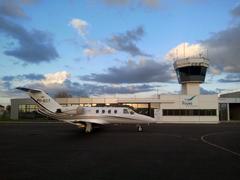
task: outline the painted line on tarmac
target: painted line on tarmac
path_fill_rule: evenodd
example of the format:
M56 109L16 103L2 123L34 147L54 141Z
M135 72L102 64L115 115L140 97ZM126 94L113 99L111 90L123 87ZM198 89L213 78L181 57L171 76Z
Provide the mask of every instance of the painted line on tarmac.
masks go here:
M227 132L223 132L221 133L212 133L201 136L201 140L205 143L216 148L220 149L224 151L235 155L239 157L240 159L240 153L236 152L222 146L218 145L206 140L205 138L211 136L219 134L223 134Z

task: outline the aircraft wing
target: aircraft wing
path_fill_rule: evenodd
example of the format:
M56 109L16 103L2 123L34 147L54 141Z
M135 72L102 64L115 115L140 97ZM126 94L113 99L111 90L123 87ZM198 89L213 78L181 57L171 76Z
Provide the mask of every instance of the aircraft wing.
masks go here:
M102 119L75 119L73 120L66 120L66 122L68 122L72 124L83 123L89 123L102 125L109 124L108 122Z

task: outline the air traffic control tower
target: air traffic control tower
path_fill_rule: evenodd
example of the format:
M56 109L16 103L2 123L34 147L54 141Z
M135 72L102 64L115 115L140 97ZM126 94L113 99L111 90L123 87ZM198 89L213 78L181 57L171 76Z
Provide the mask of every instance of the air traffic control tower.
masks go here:
M177 74L178 81L182 86L182 94L185 95L199 95L200 93L200 84L204 82L205 80L206 72L209 65L209 61L207 58L200 56L198 57L191 57L179 59L174 62L174 68Z

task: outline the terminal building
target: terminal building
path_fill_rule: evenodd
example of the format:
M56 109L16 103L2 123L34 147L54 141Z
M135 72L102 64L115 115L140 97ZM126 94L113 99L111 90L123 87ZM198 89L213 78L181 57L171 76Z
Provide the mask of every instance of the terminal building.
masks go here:
M160 123L218 123L222 121L240 120L240 116L238 112L240 111L240 92L235 92L226 94L204 95L200 94L200 84L204 83L207 70L209 63L208 59L200 56L201 57L195 57L179 59L174 62L174 68L176 72L178 81L181 85L181 93L178 95L157 95L157 97L145 98L81 98L83 97L75 98L56 98L56 101L63 106L129 106L139 113L154 117ZM35 118L39 116L35 113L37 106L31 99L26 98L22 99L11 99L11 119Z

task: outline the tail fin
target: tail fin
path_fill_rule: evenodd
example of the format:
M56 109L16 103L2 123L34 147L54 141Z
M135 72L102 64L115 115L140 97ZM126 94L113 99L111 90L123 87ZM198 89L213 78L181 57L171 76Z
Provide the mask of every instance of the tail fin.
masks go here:
M31 99L36 102L40 109L43 109L51 112L54 113L60 109L61 111L62 106L59 104L53 99L43 91L42 90L26 88L24 87L18 87L15 89L21 90L27 92Z

